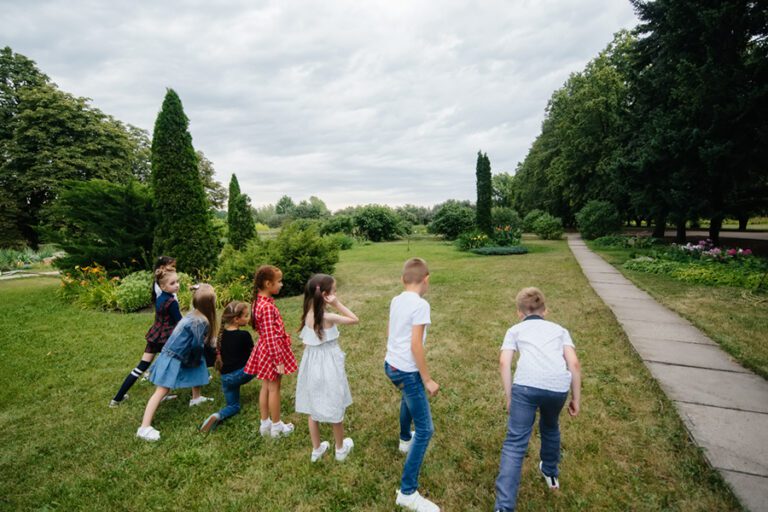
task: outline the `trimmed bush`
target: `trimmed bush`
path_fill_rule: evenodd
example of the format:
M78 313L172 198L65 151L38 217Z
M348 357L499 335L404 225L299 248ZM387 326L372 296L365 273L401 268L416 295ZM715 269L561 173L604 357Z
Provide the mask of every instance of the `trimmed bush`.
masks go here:
M351 236L354 232L355 224L354 218L350 215L340 214L342 215L335 215L322 223L320 227L320 234L324 235L336 233L343 233Z
M524 254L528 253L528 249L526 247L517 245L519 246L508 246L504 247L500 246L490 246L473 249L470 250L470 252L480 255L511 255Z
M339 250L347 250L351 249L354 245L355 241L352 237L346 234L342 233L334 233L329 235L325 235L325 237L332 242L337 246Z
M315 273L333 274L335 266L339 259L339 249L334 242L320 235L317 224L305 224L294 222L284 227L276 239L269 246L270 263L280 268L283 273L283 294L289 296L303 293L305 282Z
M591 240L604 236L619 232L622 226L621 218L617 209L612 203L605 201L591 200L575 215L577 226L583 238Z
M521 229L523 222L516 210L506 207L492 207L492 218L494 227L509 227L514 230Z
M435 214L432 221L427 228L430 233L441 235L450 240L454 240L462 233L471 230L475 224L475 215L473 210L468 206L457 201L450 200L442 205Z
M397 239L404 233L405 229L396 213L389 206L375 205L366 205L357 210L353 217L356 231L358 235L374 242Z
M125 312L130 312L137 311L146 307L151 306L151 289L153 282L153 274L149 271L140 271L127 275L122 281L116 291L115 297L117 308Z
M533 232L540 238L546 240L554 240L562 238L563 230L562 220L547 213L542 213L533 224Z
M534 232L534 224L539 217L546 213L546 212L538 209L534 209L525 215L523 219L522 224L523 231L529 233Z
M237 251L232 245L226 245L222 251L220 256L218 269L214 277L214 281L218 284L225 284L237 281L243 279L251 280L256 269L260 266L269 263L269 249L270 241L266 241L250 240L241 251Z

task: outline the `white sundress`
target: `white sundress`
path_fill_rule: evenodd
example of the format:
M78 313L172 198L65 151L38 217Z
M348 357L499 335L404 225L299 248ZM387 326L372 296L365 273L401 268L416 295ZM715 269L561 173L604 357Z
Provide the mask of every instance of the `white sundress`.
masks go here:
M345 355L338 343L339 331L335 324L332 328L324 330L324 336L321 341L313 330L306 326L302 329L300 336L305 346L298 372L295 405L296 412L307 414L315 421L326 423L338 423L343 421L345 410L353 402L345 370Z

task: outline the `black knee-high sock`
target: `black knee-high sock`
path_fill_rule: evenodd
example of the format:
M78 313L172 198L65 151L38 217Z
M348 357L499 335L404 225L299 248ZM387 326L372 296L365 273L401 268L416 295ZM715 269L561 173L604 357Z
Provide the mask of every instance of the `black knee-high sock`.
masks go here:
M127 392L141 375L149 368L151 362L147 361L141 360L137 366L131 371L125 379L121 387L114 398L114 400L118 402L122 401Z

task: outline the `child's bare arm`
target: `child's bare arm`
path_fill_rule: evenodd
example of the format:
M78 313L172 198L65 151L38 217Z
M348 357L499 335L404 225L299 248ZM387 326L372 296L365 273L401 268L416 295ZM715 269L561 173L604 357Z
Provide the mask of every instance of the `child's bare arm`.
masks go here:
M325 316L326 321L336 324L345 325L350 325L359 323L359 319L355 314L339 301L335 295L326 296L326 301L337 310L341 314L327 313Z
M512 380L511 367L515 352L514 350L502 350L500 354L499 367L502 385L505 395L505 400L506 410L509 411L511 400L511 394Z
M568 368L572 375L571 388L571 399L568 406L568 412L571 416L575 416L579 414L580 408L581 380L581 369L579 361L574 348L570 346L564 346L564 356Z
M430 396L434 396L438 393L439 385L431 377L428 370L426 362L425 351L423 344L423 338L425 325L414 325L412 328L412 334L411 349L423 383Z

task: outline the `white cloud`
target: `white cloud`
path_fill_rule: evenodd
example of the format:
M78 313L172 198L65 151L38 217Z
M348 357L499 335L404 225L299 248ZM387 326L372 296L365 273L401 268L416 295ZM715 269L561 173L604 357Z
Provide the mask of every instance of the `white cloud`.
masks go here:
M2 2L1 42L32 59L65 91L92 98L95 106L124 121L151 130L166 87L173 87L182 98L196 149L204 150L225 185L233 171L255 205L273 202L285 193L299 200L317 194L333 208L364 202L432 204L450 198L473 199L475 154L480 148L489 154L494 172L512 171L539 132L545 105L552 92L610 42L613 33L636 24L629 2L612 0L489 1L478 3L453 1L373 2L345 1L111 2L84 1Z

